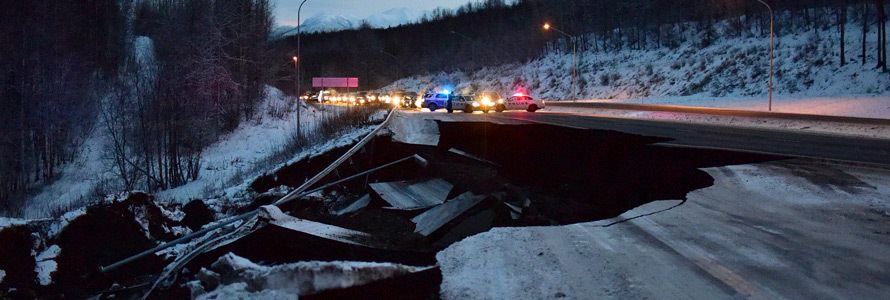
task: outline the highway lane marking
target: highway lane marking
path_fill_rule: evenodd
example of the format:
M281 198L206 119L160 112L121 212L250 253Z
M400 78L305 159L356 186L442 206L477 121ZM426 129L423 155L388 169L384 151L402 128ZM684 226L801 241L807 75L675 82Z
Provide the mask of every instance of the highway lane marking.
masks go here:
M688 259L712 276L728 285L741 295L748 299L770 299L785 298L771 292L768 297L764 295L763 290L748 281L727 267L719 263L716 257L710 254L705 250L698 246L669 238L670 235L658 224L648 218L639 218L630 222L654 238L673 249L675 252Z
M491 117L493 118L502 118L515 120L529 122L542 124L556 126L560 127L564 127L582 130L587 130L588 128L581 127L567 124L558 123L554 123L546 121L538 120L527 119L523 119L515 117L501 116Z

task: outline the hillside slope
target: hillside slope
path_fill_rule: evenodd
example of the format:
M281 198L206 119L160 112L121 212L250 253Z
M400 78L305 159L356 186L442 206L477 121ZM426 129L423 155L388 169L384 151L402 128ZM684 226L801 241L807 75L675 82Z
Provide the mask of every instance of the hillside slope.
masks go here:
M769 66L769 39L751 31L745 38L722 38L711 45L704 47L688 42L673 49L628 50L604 52L578 51L578 99L602 99L619 102L637 102L744 108L754 105L758 109L766 96ZM837 97L871 103L869 108L856 111L868 113L874 106L888 111L879 115L890 115L890 75L874 69L874 35L870 34L867 44L869 52L865 66L861 65L859 31L861 27L849 26L847 31L846 52L849 61L841 67L838 59L839 39L837 30L828 27L818 31L802 29L777 37L775 52L775 98L795 100L817 98L815 103L828 102ZM550 100L572 100L571 71L572 55L570 51L554 52L525 63L505 65L468 72L459 71L404 78L388 86L387 89L403 88L413 90L448 87L464 93L482 90L495 91L506 94L521 88L540 98ZM685 33L695 42L698 32L690 30ZM714 28L719 32L729 24L720 22Z

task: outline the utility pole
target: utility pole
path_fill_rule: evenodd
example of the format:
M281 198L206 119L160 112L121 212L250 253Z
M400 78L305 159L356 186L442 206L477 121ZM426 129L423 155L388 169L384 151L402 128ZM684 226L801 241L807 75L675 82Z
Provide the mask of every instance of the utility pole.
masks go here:
M302 6L309 0L303 0L298 8L297 21L297 55L293 58L295 66L296 80L297 115L297 124L298 138L303 138L303 132L301 126L301 112L303 103L300 98L301 84L301 71L299 65L299 60L301 57L301 21L300 17Z

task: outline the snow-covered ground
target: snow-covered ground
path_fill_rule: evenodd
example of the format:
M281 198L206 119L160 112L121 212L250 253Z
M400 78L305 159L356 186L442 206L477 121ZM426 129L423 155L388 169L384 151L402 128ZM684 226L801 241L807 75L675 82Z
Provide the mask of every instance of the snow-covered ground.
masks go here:
M291 97L284 96L282 92L274 88L268 87L266 92L267 96L261 104L258 112L252 120L241 123L236 130L219 138L217 142L204 149L201 159L202 168L198 179L182 186L159 192L155 195L160 199L171 201L186 202L192 199L201 199L220 196L225 190L233 188L242 188L245 181L272 169L281 162L269 160L274 156L284 150L296 132L296 105ZM325 112L304 104L301 121L306 133L314 130L324 114L335 114L342 108L327 106ZM345 134L340 138L315 146L295 156L299 157L317 153L329 148L345 145L365 131L361 130Z
M612 219L561 226L512 228L497 228L465 239L438 253L437 259L443 273L442 299L594 299L657 298L681 299L790 298L881 298L886 292L886 281L881 280L890 270L890 261L885 253L890 207L886 197L890 192L890 174L886 170L796 160L704 169L715 178L715 186L689 193L687 201L672 200L651 202Z
M279 164L273 157L284 152L296 131L297 105L293 98L272 87L266 87L266 96L261 102L254 117L241 123L236 130L221 137L202 152L201 169L197 180L176 188L158 193L159 200L182 201L224 196L224 189L243 191L248 180ZM101 119L90 132L74 160L63 167L56 181L43 187L30 199L22 210L21 216L30 219L51 217L86 205L93 201L103 200L102 193L115 193L121 190L111 158L109 135ZM152 77L154 61L152 40L146 37L134 37L132 49L136 61L141 67L137 78L131 80L131 84L143 84L142 80ZM341 107L328 106L319 108L303 104L301 119L305 132L313 132L323 117L343 111ZM323 142L297 155L302 157L347 144L369 130L357 129L338 138Z
M198 179L176 188L158 192L156 196L164 201L185 202L194 199L229 196L244 190L250 179L287 161L275 161L274 157L284 151L296 130L296 103L277 89L268 86L267 94L254 118L244 122L234 131L221 137L218 141L205 149L201 158L201 170ZM45 187L30 201L22 215L27 218L47 218L53 213L77 208L92 200L102 200L95 190L114 190L114 173L104 158L107 138L103 129L97 128L86 141L77 159L65 167L57 181ZM332 148L348 145L368 132L371 128L357 128L338 137L308 148L293 157L298 158L320 153ZM305 104L302 110L302 120L306 133L314 130L324 114L337 114L343 108L326 106L324 111Z
M459 71L424 75L405 78L390 85L388 89L404 88L414 90L446 87L464 93L475 91L492 91L507 94L522 88L532 95L545 100L598 99L602 101L700 106L758 110L766 110L769 67L769 39L753 31L741 37L719 34L727 28L727 22L715 24L719 36L724 36L709 46L700 48L697 30L686 30L687 42L674 49L666 48L612 51L579 51L578 58L577 98L572 95L571 65L572 51L550 53L529 62L485 68L470 72ZM862 65L858 54L861 44L857 34L861 27L847 26L847 65L840 66L838 56L839 33L833 28L824 28L818 31L786 28L783 34L777 37L775 71L774 110L784 112L823 114L880 118L890 118L890 75L874 69L875 55L870 49L866 65ZM875 37L871 33L866 43L873 46Z

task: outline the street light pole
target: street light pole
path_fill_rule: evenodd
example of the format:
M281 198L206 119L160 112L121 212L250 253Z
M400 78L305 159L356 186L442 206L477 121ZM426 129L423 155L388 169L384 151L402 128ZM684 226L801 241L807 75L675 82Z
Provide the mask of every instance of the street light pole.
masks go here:
M301 84L301 69L299 66L299 59L301 56L301 21L300 17L302 6L309 0L303 0L298 8L297 21L297 56L293 57L294 61L296 74L296 81L297 112L297 124L298 138L302 138L303 134L301 126L301 114L302 102L300 98Z
M293 57L295 76L295 93L297 108L297 135L298 139L302 137L301 118L301 111L302 103L300 94L299 89L300 91L299 76L299 70L298 66L299 62L299 56L295 56Z
M765 6L766 6L770 14L770 54L769 52L770 60L770 70L768 87L769 101L768 107L768 111L771 111L773 96L772 98L773 90L773 75L774 53L774 13L771 7L765 1L761 0L756 0Z
M571 40L572 44L573 53L572 58L572 81L571 86L572 92L572 100L577 101L576 87L577 67L576 42L576 37L565 32L553 26L546 22L543 27L545 31L546 30L552 30L557 32L565 36Z

